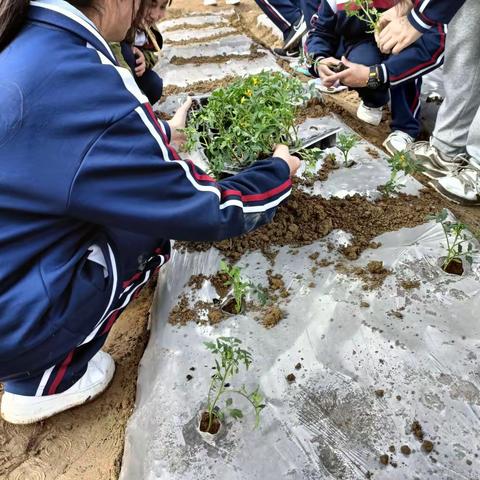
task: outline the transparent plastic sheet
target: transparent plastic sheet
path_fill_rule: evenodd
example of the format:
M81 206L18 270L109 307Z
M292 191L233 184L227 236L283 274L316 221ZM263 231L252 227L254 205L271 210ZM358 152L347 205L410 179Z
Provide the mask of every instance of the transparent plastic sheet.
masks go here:
M336 230L322 240L301 248L281 248L272 265L259 251L244 255L239 262L245 278L268 287L267 269L280 273L291 296L278 304L288 315L271 330L260 324L254 311L228 318L216 326L189 324L179 327L166 322L181 293L188 293L192 307L198 300L211 302L217 293L208 281L198 291L186 286L192 274L210 275L218 272L221 256L215 248L203 253L176 253L161 273L152 314L151 337L140 366L136 408L128 424L121 479L201 480L214 478L230 480L325 479L355 480L365 478L368 472L379 480L479 480L480 394L479 354L480 258L476 253L472 267L463 278L446 274L437 266L437 260L444 252L442 226L431 222L416 227L388 233L374 239L382 244L378 249L365 251L357 262L349 261L327 245L349 245L350 234ZM254 366L235 381L235 385L259 386L267 401L259 430L253 430L253 417L245 404L240 403L246 414L244 421L229 424L224 437L214 447L204 442L195 430L196 416L206 399L214 359L202 342L229 335L240 338L254 353ZM384 183L389 176L385 158L369 159L367 149L375 148L363 140L352 154L358 165L332 172L327 181L310 192L339 197L356 192L371 198L374 186ZM368 291L356 276L335 268L338 261L350 269L374 260L380 260L392 273L380 288ZM427 439L434 443L434 451L428 456L410 431L413 420L419 420ZM309 120L299 129L302 136L313 124L342 124L336 116ZM312 271L311 253L334 264ZM397 467L380 465L379 456L387 452ZM401 286L402 280L420 281L419 287L408 291ZM419 185L413 178L406 178L407 188L414 194ZM414 451L408 457L399 452L401 445L408 445ZM297 380L290 385L285 377L293 372ZM397 449L394 455L387 450L391 444ZM375 390L384 390L384 397L376 396ZM207 311L199 311L200 317L206 318Z
M139 370L136 408L128 426L121 479L254 479L361 479L370 471L375 479L412 479L471 480L479 478L478 444L480 436L480 381L478 369L480 326L478 320L480 282L479 259L477 255L469 275L455 278L442 272L436 264L443 236L440 226L434 222L380 236L381 248L366 251L357 262L348 262L348 266L365 265L371 260L381 260L393 273L379 290L365 291L357 278L336 272L334 264L312 273L309 255L321 251L321 259L344 261L338 253L328 252L326 243L349 241L342 232L332 232L328 238L295 252L283 247L275 260L274 273L282 273L291 301L280 305L289 315L271 330L266 329L248 313L227 319L215 327L192 324L177 328L167 323L169 313L192 274L212 274L219 270L220 254L214 250L203 253L176 253L160 276L152 318L151 338ZM194 419L206 398L213 360L202 343L222 335L238 336L254 353L254 368L234 382L239 385L245 381L250 388L258 381L267 401L259 430L253 430L253 419L248 413L242 422L229 424L226 435L215 448L205 443L195 431ZM265 271L272 266L258 251L242 257L243 274L255 283L268 284ZM420 451L420 444L409 431L415 418L422 424L426 437L435 443L434 452L428 456ZM393 455L397 468L380 466L378 458L392 446L409 445L413 452L410 456ZM208 281L192 296L210 302L216 294ZM420 280L420 288L408 291L400 287L401 279ZM285 376L293 372L297 378L294 384L286 383ZM374 395L377 388L386 391L382 399ZM389 313L403 308L401 319ZM369 308L361 308L360 302L368 302ZM293 368L299 361L302 366L298 371ZM195 377L187 382L186 374Z

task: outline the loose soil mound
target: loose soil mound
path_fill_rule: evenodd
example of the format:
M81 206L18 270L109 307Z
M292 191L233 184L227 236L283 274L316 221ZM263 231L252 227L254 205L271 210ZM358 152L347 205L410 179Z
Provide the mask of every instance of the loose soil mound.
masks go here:
M405 227L413 227L425 222L427 216L438 210L433 194L429 191L422 191L419 197L401 194L396 198L385 198L373 203L359 195L351 196L344 199L333 198L328 200L318 197L313 197L299 190L294 187L291 197L286 203L280 206L272 223L240 238L211 243L205 242L176 242L176 248L194 251L205 251L214 246L230 259L237 261L244 253L259 249L271 256L271 246L300 246L309 244L326 236L334 229L340 229L353 235L352 244L340 251L351 260L358 258L362 251L371 246L372 240L378 235Z

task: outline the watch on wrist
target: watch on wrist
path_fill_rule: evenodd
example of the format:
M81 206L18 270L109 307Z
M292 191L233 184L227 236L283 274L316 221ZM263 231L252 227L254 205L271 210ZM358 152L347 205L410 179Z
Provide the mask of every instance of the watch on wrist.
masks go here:
M379 69L377 65L373 66L371 66L370 69L367 84L366 83L367 88L373 89L377 89L381 84L379 72Z

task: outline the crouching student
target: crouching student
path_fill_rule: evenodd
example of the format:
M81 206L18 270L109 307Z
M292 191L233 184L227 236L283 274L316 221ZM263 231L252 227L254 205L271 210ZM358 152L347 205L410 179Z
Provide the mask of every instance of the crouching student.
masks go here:
M101 349L115 321L147 282L170 257L170 239L211 241L230 238L253 230L271 221L276 209L291 193L291 176L299 166L299 159L290 155L286 146L278 146L272 156L219 183L187 161L180 160L170 141L180 141L189 104L184 105L170 122L157 122L150 105L127 71L119 67L107 43L123 39L139 6L132 1L102 0L10 0L8 7L0 6L0 101L2 108L0 127L0 353L0 381L5 386L0 408L4 420L14 423L33 423L90 400L106 389L114 373L114 360Z
M431 29L413 44L398 55L383 55L378 47L370 26L365 22L354 16L347 15L345 8L346 3L341 0L328 0L321 3L312 29L309 33L306 44L307 53L312 62L311 73L320 77L327 88L339 83L357 90L361 99L357 114L358 118L372 125L380 125L383 107L391 100L391 128L392 132L383 145L391 154L403 150L414 141L420 132L420 95L423 75L437 68L443 63L445 40L445 27L440 24ZM380 11L384 11L398 3L393 0L375 0L372 4ZM348 69L338 73L332 70L341 61Z
M138 86L145 94L152 105L159 101L163 92L163 81L159 74L154 69L163 45L163 38L160 32L156 29L156 24L165 17L167 8L171 3L172 0L148 0L145 6L144 11L139 13L138 19L129 31L125 40L119 43L114 43L112 49L117 59L121 65L131 70Z

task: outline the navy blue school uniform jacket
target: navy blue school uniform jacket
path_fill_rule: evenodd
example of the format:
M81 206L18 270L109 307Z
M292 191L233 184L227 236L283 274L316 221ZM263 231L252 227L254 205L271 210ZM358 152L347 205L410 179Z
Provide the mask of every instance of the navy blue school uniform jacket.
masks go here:
M465 0L414 0L414 7L409 14L408 18L411 24L419 31L424 33L430 30L430 29L438 27L438 24L448 24L465 2Z
M306 51L310 59L334 57L339 58L344 54L348 55L348 49L362 42L374 42L374 34L367 32L371 29L367 23L353 16L348 16L345 10L346 0L322 0L314 22L314 26L308 34L306 45ZM437 23L429 29L412 45L397 55L385 56L385 60L381 64L380 73L382 82L397 85L424 75L440 66L443 62L446 36L445 27L442 23ZM390 8L396 3L391 0L376 0L371 3L381 12ZM317 75L312 66L311 73Z
M0 57L0 379L12 379L30 367L26 363L40 345L62 341L76 346L108 327L170 255L170 239L214 241L243 234L271 220L277 207L291 192L288 165L278 157L260 161L244 172L218 183L188 161L181 161L169 142L169 129L167 123L158 123L145 97L138 88L130 72L118 66L110 48L93 25L65 8L32 0L26 25ZM36 371L55 363L55 348L50 348L44 358L36 360Z

